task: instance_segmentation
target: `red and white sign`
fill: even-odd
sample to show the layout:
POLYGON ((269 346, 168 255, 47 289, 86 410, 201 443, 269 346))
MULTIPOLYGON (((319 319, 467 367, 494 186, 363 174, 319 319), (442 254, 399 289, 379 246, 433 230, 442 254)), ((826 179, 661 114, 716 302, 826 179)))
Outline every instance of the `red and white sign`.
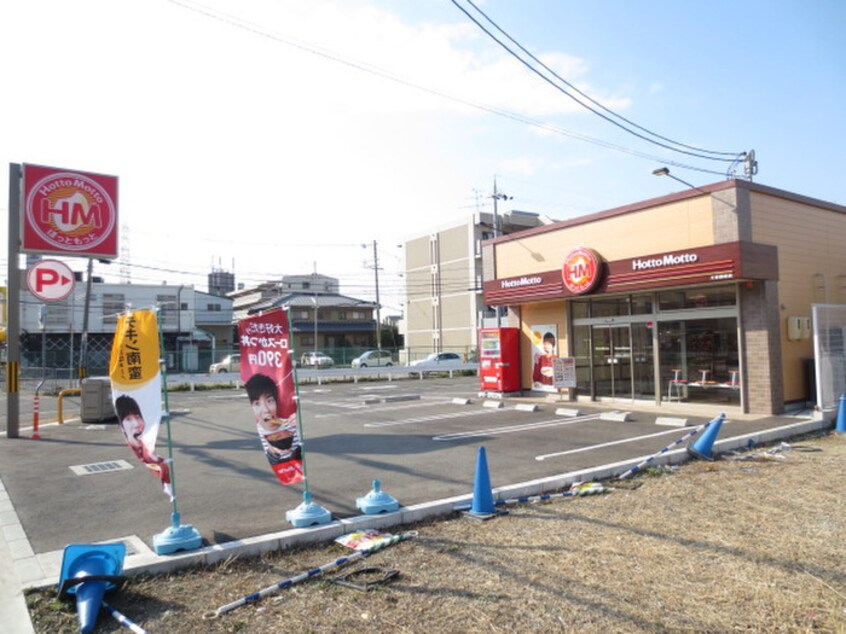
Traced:
POLYGON ((42 301, 59 301, 66 298, 72 291, 74 287, 74 275, 70 268, 63 262, 55 260, 43 260, 30 267, 27 271, 26 281, 29 291, 42 301))
POLYGON ((570 252, 566 257, 562 269, 562 276, 564 284, 568 290, 575 294, 582 294, 587 293, 594 289, 599 281, 601 271, 599 256, 592 250, 587 248, 579 247, 570 252))
POLYGON ((22 225, 22 251, 32 253, 52 253, 103 258, 116 258, 118 254, 118 209, 117 205, 118 177, 32 165, 23 165, 24 210, 22 225))

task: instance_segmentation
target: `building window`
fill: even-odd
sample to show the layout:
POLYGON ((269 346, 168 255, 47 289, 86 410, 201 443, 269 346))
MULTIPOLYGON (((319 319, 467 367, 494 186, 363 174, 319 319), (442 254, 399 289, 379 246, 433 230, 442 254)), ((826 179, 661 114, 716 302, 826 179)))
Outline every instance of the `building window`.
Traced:
POLYGON ((306 310, 296 310, 298 311, 293 311, 293 318, 298 319, 308 319, 309 317, 309 312, 306 310))
POLYGON ((664 311, 731 306, 736 305, 736 294, 734 286, 721 286, 723 287, 702 288, 662 292, 658 294, 659 310, 664 311))
POLYGON ((70 322, 69 318, 70 314, 68 302, 51 302, 46 305, 45 316, 45 328, 68 327, 70 322))
POLYGON ((117 322, 117 317, 126 310, 125 295, 121 293, 103 293, 102 306, 102 319, 104 324, 113 324, 117 322))
POLYGON ((219 304, 207 304, 207 311, 212 312, 221 312, 222 310, 221 305, 219 304))

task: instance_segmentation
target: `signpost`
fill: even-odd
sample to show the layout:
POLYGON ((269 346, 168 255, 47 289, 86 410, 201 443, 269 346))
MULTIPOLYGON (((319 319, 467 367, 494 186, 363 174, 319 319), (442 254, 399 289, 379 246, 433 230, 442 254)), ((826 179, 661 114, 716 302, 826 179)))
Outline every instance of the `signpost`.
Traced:
MULTIPOLYGON (((23 252, 36 254, 49 253, 66 256, 111 259, 118 257, 118 177, 45 166, 9 163, 8 300, 7 346, 8 356, 6 389, 7 395, 6 438, 17 438, 19 434, 20 311, 19 255, 23 252)), ((73 289, 73 273, 59 261, 47 261, 31 267, 27 274, 27 285, 32 293, 44 301, 57 301, 66 297, 73 289)))

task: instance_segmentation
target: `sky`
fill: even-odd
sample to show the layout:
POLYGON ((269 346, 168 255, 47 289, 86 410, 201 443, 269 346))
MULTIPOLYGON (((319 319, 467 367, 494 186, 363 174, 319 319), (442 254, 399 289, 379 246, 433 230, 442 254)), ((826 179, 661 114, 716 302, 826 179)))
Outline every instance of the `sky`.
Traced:
MULTIPOLYGON (((318 273, 339 277, 342 293, 368 300, 375 297, 373 242, 377 244, 382 315, 402 313, 403 241, 466 221, 477 211, 492 211, 493 184, 512 200, 499 201, 499 211, 522 210, 562 220, 668 194, 687 186, 651 172, 666 165, 673 175, 696 186, 725 180, 732 165, 701 156, 729 157, 754 148, 759 168, 755 182, 846 206, 844 103, 846 99, 846 4, 838 0, 768 0, 688 2, 520 0, 422 0, 30 0, 0 5, 0 52, 4 90, 0 106, 0 214, 8 215, 8 164, 29 163, 119 176, 121 257, 110 265, 95 264, 95 276, 141 284, 190 284, 205 292, 211 268, 232 272, 247 287, 288 274, 318 273), (588 95, 613 125, 531 71, 474 23, 461 7, 495 34, 503 32, 571 86, 588 95)), ((7 224, 0 223, 3 272, 6 268, 7 224)), ((83 271, 88 261, 73 257, 70 268, 83 271)))

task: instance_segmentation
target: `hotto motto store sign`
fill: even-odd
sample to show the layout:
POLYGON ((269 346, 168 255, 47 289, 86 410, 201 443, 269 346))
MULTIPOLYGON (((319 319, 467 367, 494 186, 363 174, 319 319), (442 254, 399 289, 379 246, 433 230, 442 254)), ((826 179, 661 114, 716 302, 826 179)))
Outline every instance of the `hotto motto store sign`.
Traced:
POLYGON ((33 165, 23 165, 24 209, 22 227, 22 251, 33 253, 49 253, 106 258, 117 258, 118 237, 117 232, 118 209, 117 205, 118 177, 33 165))

